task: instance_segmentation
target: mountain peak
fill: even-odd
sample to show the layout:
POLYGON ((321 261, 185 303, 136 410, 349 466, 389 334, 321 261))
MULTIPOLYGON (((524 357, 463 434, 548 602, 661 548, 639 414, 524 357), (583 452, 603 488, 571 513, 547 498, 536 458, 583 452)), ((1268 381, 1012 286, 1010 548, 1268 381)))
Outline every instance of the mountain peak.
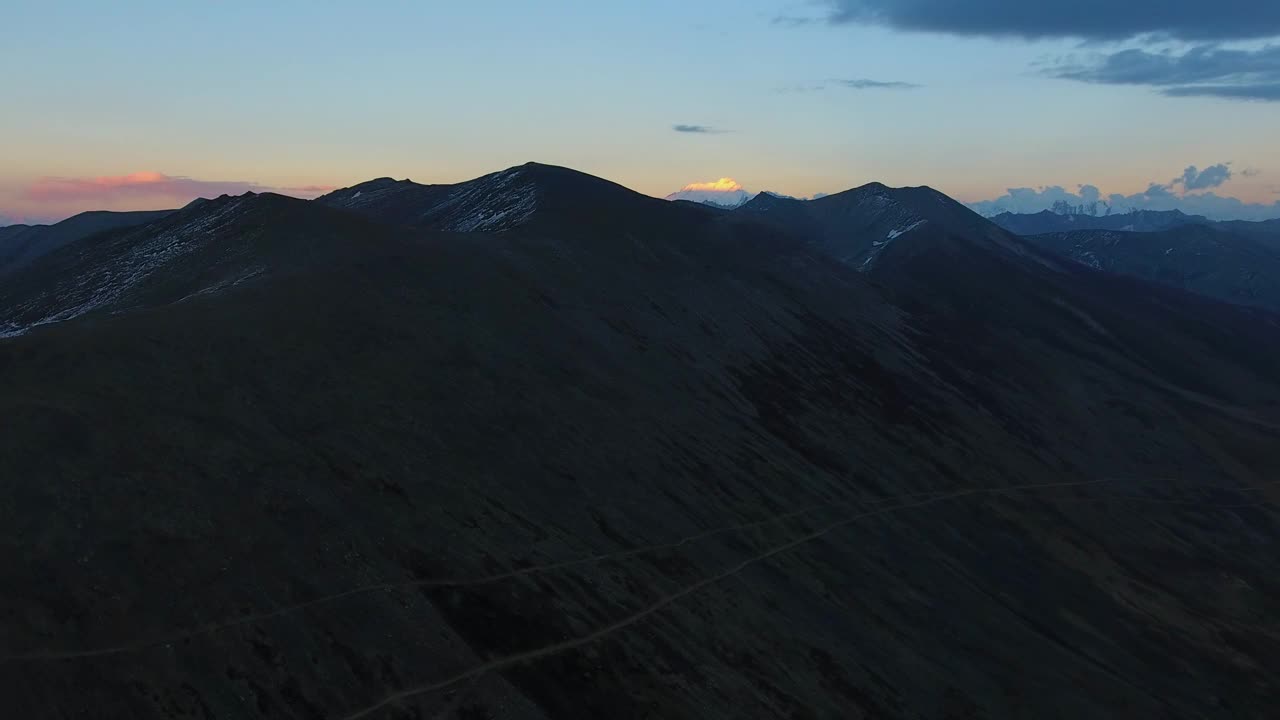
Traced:
POLYGON ((349 210, 393 224, 456 232, 495 232, 509 230, 549 216, 576 213, 584 208, 592 208, 591 217, 597 217, 603 211, 626 209, 657 201, 612 182, 569 168, 537 162, 528 162, 457 184, 423 185, 406 180, 396 181, 390 178, 380 178, 329 193, 315 200, 319 204, 349 210))
POLYGON ((744 213, 753 213, 772 212, 782 209, 789 209, 793 211, 803 206, 806 201, 766 191, 759 193, 739 207, 738 211, 744 213))
POLYGON ((853 189, 856 192, 886 192, 893 189, 883 183, 876 181, 872 181, 853 189))
MULTIPOLYGON (((884 265, 895 266, 914 257, 940 253, 958 257, 976 246, 988 246, 1001 252, 1027 256, 1029 251, 1008 233, 952 198, 929 186, 893 188, 880 182, 871 182, 855 188, 809 201, 796 200, 763 193, 737 211, 793 230, 841 261, 860 271, 872 271, 884 265)), ((1045 265, 1045 260, 1037 255, 1031 260, 1045 265)))

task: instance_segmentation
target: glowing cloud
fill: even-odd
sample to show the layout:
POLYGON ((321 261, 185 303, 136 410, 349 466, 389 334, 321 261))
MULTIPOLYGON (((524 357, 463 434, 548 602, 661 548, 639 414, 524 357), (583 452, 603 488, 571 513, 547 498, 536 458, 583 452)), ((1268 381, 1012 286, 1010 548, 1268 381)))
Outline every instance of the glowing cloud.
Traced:
POLYGON ((733 179, 728 177, 723 177, 715 181, 690 183, 677 192, 667 196, 667 200, 682 200, 726 206, 738 206, 749 200, 754 195, 745 190, 744 186, 733 179))
POLYGON ((743 186, 735 180, 727 177, 723 177, 715 181, 699 183, 692 183, 683 187, 680 192, 688 192, 692 191, 705 192, 733 192, 745 190, 743 186))

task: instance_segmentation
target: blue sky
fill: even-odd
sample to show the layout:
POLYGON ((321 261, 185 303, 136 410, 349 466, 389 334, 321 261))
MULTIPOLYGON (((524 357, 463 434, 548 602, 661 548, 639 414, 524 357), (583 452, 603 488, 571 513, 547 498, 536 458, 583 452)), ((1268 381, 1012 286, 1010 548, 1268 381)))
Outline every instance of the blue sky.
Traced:
MULTIPOLYGON (((0 0, 0 66, 7 68, 0 125, 0 217, 52 219, 94 206, 118 209, 172 205, 200 190, 277 189, 304 196, 380 176, 449 183, 531 160, 568 165, 661 197, 689 183, 732 177, 750 189, 801 195, 836 191, 875 180, 894 185, 929 184, 970 203, 998 198, 1010 188, 1097 186, 1105 194, 1133 195, 1182 175, 1186 167, 1228 164, 1230 179, 1202 191, 1268 205, 1280 199, 1280 102, 1166 94, 1172 81, 1117 76, 1107 57, 1124 50, 1149 52, 1162 63, 1198 47, 1233 48, 1252 54, 1190 58, 1175 67, 1248 63, 1244 70, 1197 76, 1202 87, 1220 87, 1219 77, 1272 82, 1270 38, 1231 25, 1209 38, 1176 36, 1182 30, 1143 25, 1144 18, 1120 18, 1113 33, 1086 26, 1060 38, 1042 27, 957 27, 927 0, 627 2, 472 0, 468 2, 39 2, 0 0), (1152 39, 1126 36, 1133 28, 1175 36, 1152 39), (698 126, 715 132, 677 132, 676 125, 698 126)), ((1159 17, 1171 4, 1139 1, 1159 17)), ((1204 27, 1203 18, 1188 17, 1186 27, 1204 27)))

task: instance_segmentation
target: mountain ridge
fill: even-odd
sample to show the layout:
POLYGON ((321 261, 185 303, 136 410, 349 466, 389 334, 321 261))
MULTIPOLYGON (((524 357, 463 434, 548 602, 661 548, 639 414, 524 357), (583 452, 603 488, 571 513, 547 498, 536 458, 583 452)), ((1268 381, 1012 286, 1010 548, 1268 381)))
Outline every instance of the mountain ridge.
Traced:
POLYGON ((1190 224, 1211 225, 1219 224, 1203 216, 1186 214, 1179 210, 1136 210, 1102 215, 1074 213, 1064 214, 1046 210, 1031 214, 1004 212, 990 218, 993 222, 1018 235, 1029 235, 1076 230, 1100 230, 1146 232, 1162 230, 1190 224))
POLYGON ((657 209, 664 202, 641 194, 609 181, 563 167, 531 162, 455 184, 423 185, 407 180, 398 181, 382 178, 332 192, 312 202, 355 211, 385 222, 451 232, 502 232, 539 220, 544 216, 576 212, 599 213, 642 205, 657 209))
POLYGON ((180 717, 352 717, 385 708, 423 716, 736 720, 742 717, 1267 717, 1280 695, 1271 660, 1279 654, 1280 560, 1267 550, 1280 530, 1272 472, 1280 463, 1280 318, 1053 257, 930 190, 865 186, 813 204, 765 199, 777 212, 722 211, 647 198, 573 175, 535 169, 438 193, 413 185, 358 209, 260 194, 207 200, 152 224, 94 235, 42 257, 0 286, 0 317, 48 323, 0 342, 0 539, 11 560, 0 567, 0 690, 15 716, 74 715, 170 720, 180 717), (528 217, 448 230, 517 206, 530 187, 535 207, 528 217))
POLYGON ((51 225, 25 225, 0 228, 0 276, 10 273, 46 254, 99 232, 145 224, 162 218, 175 211, 171 210, 121 212, 105 211, 86 211, 51 225))
POLYGON ((1027 242, 1099 270, 1136 277, 1234 303, 1261 307, 1280 312, 1280 248, 1240 232, 1228 231, 1212 225, 1191 224, 1147 232, 1090 230, 1023 236, 1027 242))
POLYGON ((893 188, 879 182, 870 182, 856 188, 811 200, 802 200, 777 196, 759 196, 734 212, 759 218, 776 226, 792 228, 842 261, 862 271, 874 271, 883 257, 897 257, 950 243, 950 236, 965 235, 972 241, 989 244, 1009 253, 1030 258, 1041 265, 1058 266, 1053 259, 1036 251, 959 202, 929 186, 893 188))

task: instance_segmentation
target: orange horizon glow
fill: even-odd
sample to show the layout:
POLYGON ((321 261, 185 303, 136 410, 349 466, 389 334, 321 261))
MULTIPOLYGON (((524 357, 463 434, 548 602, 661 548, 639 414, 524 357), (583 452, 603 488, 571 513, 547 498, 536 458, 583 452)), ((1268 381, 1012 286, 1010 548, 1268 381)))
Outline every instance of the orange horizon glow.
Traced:
POLYGON ((212 198, 221 195, 240 195, 246 192, 271 192, 310 200, 337 188, 332 184, 304 184, 272 185, 253 181, 227 180, 209 180, 146 170, 118 175, 84 176, 44 176, 0 188, 0 215, 5 223, 29 219, 45 221, 51 218, 63 218, 89 210, 107 210, 116 211, 165 209, 182 206, 198 197, 212 198))

